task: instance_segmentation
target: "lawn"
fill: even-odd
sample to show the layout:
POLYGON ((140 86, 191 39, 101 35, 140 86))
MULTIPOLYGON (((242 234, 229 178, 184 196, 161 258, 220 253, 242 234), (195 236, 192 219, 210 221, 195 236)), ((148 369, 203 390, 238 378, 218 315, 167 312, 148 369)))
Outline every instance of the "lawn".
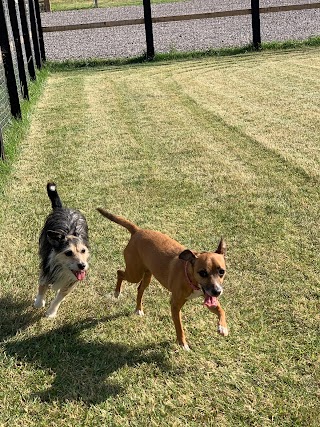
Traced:
POLYGON ((244 426, 318 426, 319 404, 319 192, 320 62, 319 47, 301 50, 269 52, 161 63, 120 66, 50 73, 32 116, 29 132, 22 141, 11 173, 1 190, 0 229, 1 246, 0 305, 0 426, 48 426, 244 426), (214 250, 222 234, 228 245, 226 286, 221 301, 226 311, 230 334, 226 339, 216 334, 216 318, 202 306, 201 299, 188 302, 183 309, 183 319, 191 351, 186 353, 177 346, 169 306, 169 294, 154 280, 145 294, 145 317, 134 316, 136 285, 125 284, 124 294, 117 301, 113 297, 117 269, 123 267, 122 250, 129 236, 126 230, 100 216, 95 210, 98 205, 144 226, 165 232, 194 250, 214 250), (48 180, 55 180, 65 205, 79 208, 86 215, 89 225, 92 251, 90 275, 61 306, 58 317, 50 321, 43 317, 44 311, 33 310, 32 303, 36 293, 38 272, 37 241, 39 232, 51 206, 44 190, 48 180))
MULTIPOLYGON (((50 2, 52 11, 57 11, 77 9, 93 8, 95 3, 94 4, 94 0, 51 0, 50 2)), ((130 6, 142 6, 144 0, 98 0, 98 7, 107 7, 130 6)), ((182 2, 188 0, 151 0, 151 4, 167 3, 182 2)))

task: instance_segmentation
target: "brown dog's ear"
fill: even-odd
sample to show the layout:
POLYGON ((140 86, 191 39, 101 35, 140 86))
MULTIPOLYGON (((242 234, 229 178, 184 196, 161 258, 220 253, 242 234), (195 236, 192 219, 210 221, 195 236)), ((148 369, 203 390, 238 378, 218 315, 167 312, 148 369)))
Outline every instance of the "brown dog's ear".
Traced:
POLYGON ((47 237, 49 242, 53 247, 57 247, 61 245, 61 244, 65 239, 66 235, 62 232, 58 231, 48 230, 47 233, 47 237))
POLYGON ((195 260, 197 257, 191 250, 187 249, 185 250, 179 255, 179 259, 181 259, 185 261, 191 262, 193 264, 195 260))
POLYGON ((226 252, 227 248, 226 247, 226 243, 222 236, 217 249, 215 252, 224 256, 224 257, 226 256, 226 252))

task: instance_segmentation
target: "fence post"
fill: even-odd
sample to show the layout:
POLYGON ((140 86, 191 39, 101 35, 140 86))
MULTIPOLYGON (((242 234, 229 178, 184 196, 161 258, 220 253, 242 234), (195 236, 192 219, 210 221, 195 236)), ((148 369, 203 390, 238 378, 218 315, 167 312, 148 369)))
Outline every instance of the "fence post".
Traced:
POLYGON ((4 9, 2 0, 0 0, 0 42, 4 68, 7 84, 9 99, 10 103, 11 113, 15 118, 21 118, 21 112, 20 103, 17 85, 15 76, 14 67, 10 45, 8 33, 7 23, 5 17, 4 9))
POLYGON ((20 80, 22 93, 24 98, 29 99, 28 87, 24 61, 21 41, 19 28, 18 23, 17 11, 16 9, 15 2, 9 0, 8 4, 8 8, 10 17, 11 26, 15 44, 17 60, 18 65, 19 77, 20 80))
POLYGON ((0 130, 0 159, 3 161, 5 161, 5 157, 4 144, 3 138, 1 130, 1 127, 0 130))
POLYGON ((259 0, 251 0, 251 5, 252 21, 253 41, 253 46, 255 50, 259 50, 261 47, 261 39, 260 18, 260 11, 259 0))
POLYGON ((39 43, 40 52, 42 61, 45 62, 46 60, 45 49, 44 44, 42 27, 41 22, 40 8, 39 4, 39 0, 34 0, 35 12, 37 24, 37 28, 39 43))
POLYGON ((32 81, 36 79, 36 75, 33 57, 32 53, 30 37, 29 30, 27 22, 27 18, 25 6, 25 0, 18 0, 22 30, 27 60, 29 75, 32 81))
POLYGON ((51 7, 50 0, 44 0, 44 11, 47 12, 51 12, 51 7))
POLYGON ((152 60, 154 57, 155 52, 154 51, 154 44, 153 35, 152 20, 151 9, 150 0, 143 0, 144 14, 144 20, 146 37, 147 51, 146 56, 147 60, 152 60))
POLYGON ((28 0, 30 18, 31 30, 33 45, 35 57, 35 60, 37 68, 40 69, 42 65, 41 57, 40 53, 39 38, 37 28, 37 23, 35 9, 34 4, 34 0, 28 0))

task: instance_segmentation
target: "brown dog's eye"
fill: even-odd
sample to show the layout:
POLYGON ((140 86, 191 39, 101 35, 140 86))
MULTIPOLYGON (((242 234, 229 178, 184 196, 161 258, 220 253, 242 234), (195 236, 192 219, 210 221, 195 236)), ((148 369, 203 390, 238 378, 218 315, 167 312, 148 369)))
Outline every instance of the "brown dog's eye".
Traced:
POLYGON ((218 273, 221 278, 225 273, 225 270, 223 269, 219 269, 219 272, 218 273))
POLYGON ((209 277, 208 276, 208 274, 206 270, 202 270, 197 273, 203 278, 209 277))
POLYGON ((74 253, 70 250, 68 252, 67 250, 64 254, 68 257, 71 257, 73 254, 74 253))

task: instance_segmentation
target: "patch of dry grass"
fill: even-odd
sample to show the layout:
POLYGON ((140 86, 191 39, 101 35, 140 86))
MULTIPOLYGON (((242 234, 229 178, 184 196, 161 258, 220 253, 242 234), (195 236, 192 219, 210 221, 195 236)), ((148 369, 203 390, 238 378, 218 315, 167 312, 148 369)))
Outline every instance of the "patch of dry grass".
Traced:
POLYGON ((319 48, 304 51, 256 54, 170 63, 149 64, 52 74, 48 79, 44 94, 33 117, 30 133, 22 144, 21 153, 6 188, 0 212, 1 316, 0 424, 9 425, 172 426, 316 426, 318 413, 317 386, 319 335, 319 133, 320 104, 315 92, 318 84, 319 48), (103 206, 144 226, 164 231, 193 249, 214 249, 222 233, 228 242, 228 275, 222 302, 227 312, 231 333, 227 339, 217 336, 215 330, 216 320, 196 301, 188 302, 183 311, 184 322, 192 349, 188 355, 177 348, 169 312, 169 294, 153 281, 145 296, 145 318, 136 318, 133 313, 136 286, 127 286, 119 302, 112 298, 116 270, 123 265, 121 252, 128 239, 127 232, 96 213, 96 206, 103 206), (37 284, 37 237, 50 205, 44 190, 48 179, 56 180, 63 202, 78 208, 88 217, 93 255, 90 276, 61 307, 58 318, 50 323, 31 307, 37 284))

